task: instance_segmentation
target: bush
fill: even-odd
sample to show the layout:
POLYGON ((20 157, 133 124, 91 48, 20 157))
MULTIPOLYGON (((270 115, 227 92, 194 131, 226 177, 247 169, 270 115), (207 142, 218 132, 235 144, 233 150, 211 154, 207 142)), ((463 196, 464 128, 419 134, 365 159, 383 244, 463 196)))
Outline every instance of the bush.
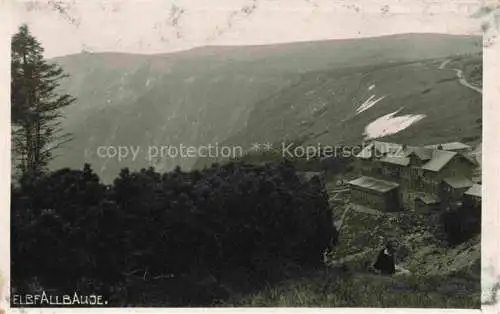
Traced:
POLYGON ((111 186, 102 185, 88 164, 81 170, 62 169, 38 178, 25 178, 19 187, 12 187, 12 259, 13 287, 24 287, 31 278, 37 277, 42 285, 72 292, 75 288, 95 290, 115 296, 115 303, 125 304, 135 293, 131 278, 139 278, 150 290, 158 289, 158 277, 164 278, 161 287, 169 297, 167 302, 178 305, 206 304, 211 297, 202 294, 210 289, 201 288, 208 277, 216 282, 212 286, 223 286, 222 282, 231 272, 244 271, 260 283, 279 280, 287 263, 310 268, 321 263, 323 253, 337 238, 324 186, 317 178, 307 182, 299 179, 289 162, 273 165, 258 166, 241 163, 230 163, 223 166, 215 165, 202 171, 184 172, 179 169, 161 175, 150 168, 135 172, 123 169, 111 186))
POLYGON ((447 240, 450 244, 455 245, 462 243, 473 237, 475 235, 480 233, 481 227, 481 209, 474 206, 463 205, 457 209, 444 212, 441 217, 442 227, 447 240))

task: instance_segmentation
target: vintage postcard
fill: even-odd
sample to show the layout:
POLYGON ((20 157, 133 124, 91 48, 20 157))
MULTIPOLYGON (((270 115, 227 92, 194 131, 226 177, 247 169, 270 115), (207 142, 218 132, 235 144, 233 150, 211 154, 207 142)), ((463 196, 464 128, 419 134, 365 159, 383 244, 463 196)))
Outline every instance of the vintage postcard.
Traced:
POLYGON ((7 237, 2 240, 2 306, 15 312, 33 308, 55 308, 69 312, 81 307, 102 310, 133 307, 150 308, 380 308, 459 309, 495 311, 500 283, 498 264, 500 163, 494 152, 499 153, 499 53, 500 3, 473 1, 390 0, 136 0, 22 0, 1 2, 5 23, 2 27, 2 83, 5 108, 2 115, 4 195, 2 221, 7 237))

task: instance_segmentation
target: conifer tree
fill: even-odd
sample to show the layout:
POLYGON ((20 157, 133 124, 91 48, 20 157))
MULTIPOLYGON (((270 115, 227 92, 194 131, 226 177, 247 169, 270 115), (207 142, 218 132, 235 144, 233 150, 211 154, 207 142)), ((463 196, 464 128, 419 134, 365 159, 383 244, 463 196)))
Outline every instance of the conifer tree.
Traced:
POLYGON ((38 41, 30 32, 27 25, 22 25, 12 39, 11 48, 11 109, 12 131, 12 146, 14 159, 22 174, 40 175, 44 171, 48 163, 53 156, 51 151, 70 140, 70 135, 62 132, 60 120, 62 118, 61 109, 73 103, 76 99, 67 94, 62 94, 57 91, 61 80, 67 76, 59 65, 47 63, 43 55, 44 49, 38 41))

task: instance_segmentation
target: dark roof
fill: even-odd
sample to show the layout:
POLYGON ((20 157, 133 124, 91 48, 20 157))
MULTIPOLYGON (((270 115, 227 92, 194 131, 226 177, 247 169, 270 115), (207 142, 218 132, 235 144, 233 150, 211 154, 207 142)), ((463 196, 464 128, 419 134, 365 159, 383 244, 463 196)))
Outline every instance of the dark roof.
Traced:
POLYGON ((464 158, 472 164, 476 166, 478 166, 480 165, 478 161, 477 156, 475 156, 472 154, 461 153, 460 156, 464 158))
POLYGON ((449 177, 442 180, 452 187, 457 189, 460 188, 466 188, 471 187, 474 183, 468 178, 460 176, 455 176, 457 177, 449 177))
POLYGON ((415 154, 420 160, 425 161, 430 160, 433 156, 433 150, 428 148, 422 147, 412 147, 409 149, 409 153, 408 156, 412 154, 415 154))
POLYGON ((435 150, 433 154, 432 159, 422 166, 422 169, 432 171, 440 171, 444 166, 450 162, 457 153, 455 152, 445 151, 439 150, 435 150))
POLYGON ((362 149, 362 151, 356 155, 356 157, 365 159, 373 157, 372 156, 372 149, 375 149, 379 155, 374 157, 381 157, 385 155, 390 154, 389 155, 398 153, 401 150, 402 146, 401 144, 386 142, 376 141, 372 141, 362 149))
POLYGON ((464 194, 479 197, 481 197, 481 185, 477 184, 473 184, 464 194))
POLYGON ((416 197, 415 198, 420 200, 426 204, 427 205, 435 204, 439 203, 439 199, 438 198, 426 193, 418 193, 416 197))
POLYGON ((397 156, 386 156, 380 159, 381 163, 382 162, 399 165, 404 166, 405 166, 409 165, 410 161, 411 160, 407 157, 397 156))
POLYGON ((363 176, 348 182, 348 184, 380 192, 384 193, 389 191, 395 188, 399 187, 399 184, 393 182, 377 179, 370 177, 363 176))

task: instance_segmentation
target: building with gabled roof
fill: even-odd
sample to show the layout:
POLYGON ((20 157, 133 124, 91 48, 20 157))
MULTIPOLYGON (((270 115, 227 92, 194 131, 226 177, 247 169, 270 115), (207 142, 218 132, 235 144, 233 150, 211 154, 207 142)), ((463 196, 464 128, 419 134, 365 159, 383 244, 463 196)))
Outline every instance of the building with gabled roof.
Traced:
POLYGON ((451 188, 455 189, 470 188, 474 183, 469 178, 461 176, 456 176, 454 177, 448 177, 443 179, 443 182, 449 185, 451 188))
POLYGON ((481 192, 482 186, 478 184, 474 184, 463 194, 468 195, 474 197, 481 198, 481 192))
POLYGON ((398 196, 397 191, 399 187, 399 184, 392 182, 365 176, 362 176, 347 183, 351 186, 351 198, 355 198, 358 204, 370 207, 377 207, 384 211, 394 211, 399 210, 398 201, 398 196))
POLYGON ((376 191, 382 193, 387 192, 400 186, 396 183, 382 180, 369 177, 362 176, 349 182, 349 184, 359 186, 359 187, 367 189, 376 191))
POLYGON ((373 157, 380 157, 388 155, 396 155, 400 153, 403 149, 403 145, 398 144, 394 143, 377 141, 371 141, 368 145, 364 145, 362 151, 354 157, 362 159, 369 159, 373 157))
POLYGON ((433 150, 428 148, 420 147, 410 147, 408 150, 407 156, 409 157, 413 155, 417 156, 422 162, 425 162, 431 160, 433 157, 433 150))
POLYGON ((469 146, 457 142, 423 146, 413 146, 377 141, 372 141, 363 147, 360 153, 356 155, 357 167, 360 177, 349 182, 352 193, 352 202, 364 205, 376 205, 382 210, 396 210, 394 208, 424 211, 452 208, 461 203, 465 192, 472 188, 474 184, 471 179, 478 164, 464 150, 471 151, 469 146), (452 150, 444 150, 445 147, 452 150))
POLYGON ((425 146, 423 147, 434 149, 449 151, 462 152, 466 152, 471 150, 472 149, 470 146, 460 142, 451 142, 449 143, 436 144, 430 145, 425 146))
POLYGON ((435 172, 439 171, 457 155, 457 153, 456 152, 452 152, 439 150, 435 150, 434 153, 427 161, 422 167, 422 169, 435 172))
POLYGON ((471 209, 481 207, 481 202, 482 186, 479 184, 474 183, 471 187, 464 192, 464 194, 463 201, 465 206, 471 209))
POLYGON ((443 179, 441 191, 441 198, 447 202, 448 207, 453 209, 457 208, 462 205, 462 200, 465 192, 474 184, 471 179, 464 176, 455 176, 453 177, 447 177, 443 179))
POLYGON ((392 156, 388 155, 390 156, 385 156, 380 159, 380 163, 381 162, 398 165, 405 166, 409 165, 410 161, 410 158, 401 156, 392 156))

